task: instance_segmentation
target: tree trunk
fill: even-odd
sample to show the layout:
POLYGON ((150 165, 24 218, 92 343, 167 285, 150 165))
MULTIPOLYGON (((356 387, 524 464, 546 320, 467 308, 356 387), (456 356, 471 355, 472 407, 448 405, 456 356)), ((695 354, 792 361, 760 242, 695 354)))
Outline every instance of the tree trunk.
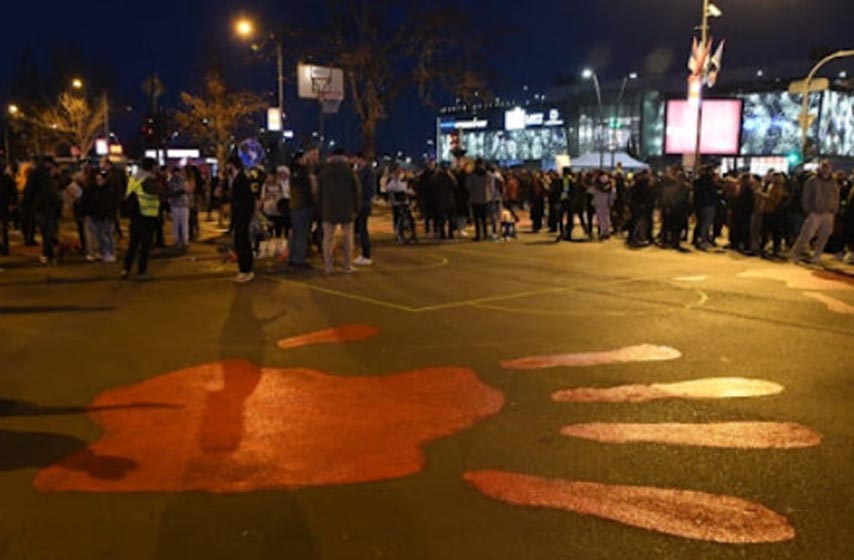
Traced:
POLYGON ((369 161, 373 161, 376 157, 376 131, 377 121, 374 119, 366 119, 362 124, 362 151, 365 157, 369 161))

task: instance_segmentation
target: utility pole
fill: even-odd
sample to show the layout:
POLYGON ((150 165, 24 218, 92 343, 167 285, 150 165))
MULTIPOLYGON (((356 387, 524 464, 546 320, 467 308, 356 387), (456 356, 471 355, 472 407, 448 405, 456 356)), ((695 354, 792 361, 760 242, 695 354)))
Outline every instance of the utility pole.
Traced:
POLYGON ((277 38, 276 46, 277 62, 278 97, 278 106, 280 121, 284 122, 284 62, 283 43, 280 38, 277 38))

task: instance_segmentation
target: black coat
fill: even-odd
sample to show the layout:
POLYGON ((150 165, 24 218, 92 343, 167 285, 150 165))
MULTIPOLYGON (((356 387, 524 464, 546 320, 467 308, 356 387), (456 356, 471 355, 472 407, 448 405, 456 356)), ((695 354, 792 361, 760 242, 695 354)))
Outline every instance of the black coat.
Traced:
POLYGON ((231 199, 232 221, 241 224, 249 224, 255 212, 256 200, 251 188, 250 181, 243 171, 240 171, 233 180, 231 187, 231 199))
POLYGON ((17 202, 17 192, 15 179, 4 173, 0 178, 0 219, 7 219, 9 216, 11 206, 12 208, 17 202))

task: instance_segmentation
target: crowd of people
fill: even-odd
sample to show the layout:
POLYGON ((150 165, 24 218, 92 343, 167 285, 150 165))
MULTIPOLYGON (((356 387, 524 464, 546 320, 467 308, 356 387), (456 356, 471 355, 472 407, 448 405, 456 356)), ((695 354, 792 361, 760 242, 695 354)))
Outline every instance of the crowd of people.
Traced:
POLYGON ((145 279, 152 247, 164 247, 166 222, 171 222, 173 247, 183 253, 200 232, 199 211, 218 212, 220 225, 228 226, 239 271, 236 281, 249 283, 254 277, 254 261, 261 253, 262 243, 292 268, 310 268, 310 251, 316 246, 326 274, 335 270, 335 233, 340 230, 344 248, 341 267, 346 273, 373 263, 369 220, 377 195, 389 203, 396 233, 402 221, 410 220, 412 236, 398 241, 413 242, 418 230, 439 241, 472 237, 474 241, 515 239, 522 212, 529 213, 531 232, 548 231, 556 241, 623 239, 629 248, 656 246, 685 252, 689 240, 698 251, 730 250, 771 259, 794 259, 818 263, 826 250, 854 265, 854 176, 833 170, 826 160, 813 172, 770 172, 762 177, 748 173, 720 174, 714 165, 703 166, 695 177, 676 167, 630 173, 622 169, 550 172, 522 168, 500 169, 481 160, 461 159, 453 165, 429 162, 419 171, 392 164, 380 170, 360 154, 348 158, 340 149, 321 162, 316 149, 296 152, 290 165, 269 169, 245 169, 240 157, 230 157, 220 177, 214 177, 205 166, 162 166, 146 158, 132 176, 106 158, 97 163, 63 167, 47 156, 20 169, 8 165, 0 181, 0 253, 10 254, 9 228, 19 229, 24 245, 35 245, 37 231, 41 237, 41 263, 54 264, 69 250, 77 250, 89 261, 116 262, 116 239, 123 238, 122 217, 127 219, 129 238, 120 276, 128 279, 134 270, 145 279), (76 244, 60 243, 59 228, 64 209, 77 228, 76 244))

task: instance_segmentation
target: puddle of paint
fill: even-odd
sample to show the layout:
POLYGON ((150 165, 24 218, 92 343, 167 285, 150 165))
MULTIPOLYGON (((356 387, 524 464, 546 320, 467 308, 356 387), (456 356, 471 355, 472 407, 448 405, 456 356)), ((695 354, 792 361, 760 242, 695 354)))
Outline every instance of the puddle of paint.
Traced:
POLYGON ((381 377, 340 377, 313 370, 260 368, 243 360, 208 364, 161 375, 129 387, 107 391, 94 401, 93 408, 112 407, 138 402, 158 402, 172 407, 118 412, 104 409, 91 411, 89 417, 104 430, 100 440, 38 472, 34 484, 38 490, 49 492, 174 492, 197 491, 227 493, 384 480, 415 474, 426 466, 422 445, 438 438, 449 436, 499 412, 505 402, 501 393, 483 384, 474 371, 466 368, 438 367, 381 377))
POLYGON ((694 491, 651 487, 608 485, 597 483, 545 478, 501 471, 478 471, 464 474, 464 479, 485 496, 514 505, 555 509, 603 518, 640 528, 691 539, 722 543, 772 543, 792 540, 796 532, 785 517, 760 504, 735 497, 694 491))
POLYGON ((818 292, 804 292, 804 296, 814 299, 824 304, 830 312, 841 314, 854 314, 854 307, 842 301, 818 292))
POLYGON ((738 274, 739 278, 775 280, 785 282, 788 288, 799 290, 820 291, 843 291, 854 290, 852 282, 840 279, 833 275, 821 272, 812 271, 798 267, 779 267, 773 268, 751 270, 738 274))
POLYGON ((526 357, 501 362, 501 366, 506 369, 521 370, 530 370, 563 367, 585 367, 610 364, 674 360, 679 358, 683 355, 678 350, 665 346, 658 346, 645 344, 602 352, 551 355, 526 357))
POLYGON ((331 344, 366 340, 379 334, 379 329, 373 326, 355 324, 357 325, 345 325, 284 339, 278 342, 279 349, 289 349, 320 344, 331 344))
POLYGON ((764 380, 739 378, 708 378, 675 383, 643 385, 628 385, 604 388, 583 387, 559 391, 552 394, 552 399, 557 402, 576 403, 636 403, 667 399, 712 399, 743 398, 767 396, 781 393, 785 389, 781 385, 764 380))
POLYGON ((760 422, 730 422, 726 423, 691 424, 671 423, 643 424, 595 423, 570 425, 561 429, 561 435, 607 443, 654 443, 670 445, 696 446, 739 449, 792 449, 818 446, 821 441, 821 435, 814 431, 801 425, 790 423, 760 422))

